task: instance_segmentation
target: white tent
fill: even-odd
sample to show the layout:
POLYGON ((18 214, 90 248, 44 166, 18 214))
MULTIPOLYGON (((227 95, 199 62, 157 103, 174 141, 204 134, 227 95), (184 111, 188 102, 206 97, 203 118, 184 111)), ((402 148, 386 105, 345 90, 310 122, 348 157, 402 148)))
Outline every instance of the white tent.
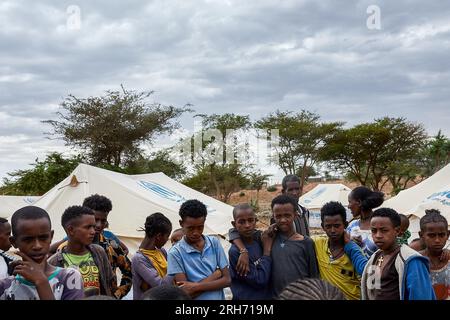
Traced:
MULTIPOLYGON (((299 199, 299 203, 310 211, 310 216, 309 223, 311 227, 320 227, 321 220, 320 217, 320 210, 323 205, 328 202, 333 201, 338 201, 347 208, 348 202, 348 195, 352 190, 346 186, 342 184, 318 184, 315 188, 303 195, 299 199)), ((351 213, 347 210, 347 218, 348 220, 352 218, 351 213)))
POLYGON ((382 206, 392 208, 401 213, 406 215, 410 215, 410 227, 409 229, 412 234, 412 238, 418 237, 419 225, 419 220, 425 213, 425 209, 438 209, 447 220, 450 221, 450 163, 448 165, 420 183, 399 193, 398 195, 384 202, 382 206))
POLYGON ((179 219, 178 211, 181 203, 189 199, 198 199, 207 205, 208 211, 204 234, 211 234, 226 235, 231 226, 232 214, 232 207, 183 185, 170 178, 162 173, 158 173, 139 175, 127 175, 98 168, 81 163, 68 177, 40 198, 34 205, 41 207, 48 211, 52 221, 52 226, 55 231, 54 241, 64 238, 65 234, 60 222, 62 214, 66 208, 72 205, 81 205, 85 198, 96 193, 106 196, 112 201, 113 208, 108 217, 110 228, 130 249, 130 255, 135 252, 144 236, 143 232, 136 231, 144 226, 146 217, 155 212, 160 212, 167 216, 171 221, 174 229, 179 227, 179 219))
POLYGON ((346 186, 342 184, 318 184, 315 188, 300 197, 299 202, 301 205, 309 209, 320 209, 326 203, 330 201, 337 201, 346 206, 348 205, 348 195, 352 190, 346 186))
POLYGON ((10 216, 17 210, 25 206, 28 206, 33 204, 40 197, 36 196, 15 196, 1 195, 0 198, 0 217, 6 218, 10 216))

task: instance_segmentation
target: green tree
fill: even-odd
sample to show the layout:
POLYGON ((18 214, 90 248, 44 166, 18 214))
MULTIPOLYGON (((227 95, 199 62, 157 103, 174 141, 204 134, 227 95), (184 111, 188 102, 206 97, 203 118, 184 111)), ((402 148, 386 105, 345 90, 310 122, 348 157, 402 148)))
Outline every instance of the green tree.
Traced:
POLYGON ((250 187, 251 189, 256 190, 256 198, 254 204, 254 209, 257 210, 259 209, 259 193, 262 188, 266 185, 269 177, 273 175, 269 174, 262 174, 262 173, 258 171, 259 172, 251 172, 248 177, 250 183, 250 187))
POLYGON ((340 122, 321 123, 319 115, 305 110, 295 113, 288 111, 277 111, 265 117, 255 123, 255 128, 266 129, 279 129, 278 164, 285 174, 293 174, 300 173, 300 192, 302 192, 308 173, 308 167, 313 167, 321 158, 327 147, 326 141, 331 139, 344 124, 340 122))
POLYGON ((386 118, 377 119, 372 123, 362 123, 348 129, 341 129, 339 133, 327 141, 328 147, 326 151, 322 156, 322 160, 328 160, 336 169, 346 173, 361 184, 370 186, 375 190, 381 190, 386 183, 391 180, 397 189, 404 178, 401 174, 410 175, 412 171, 406 165, 413 163, 418 152, 423 148, 426 138, 426 133, 422 124, 411 123, 402 118, 386 118))
POLYGON ((11 178, 5 178, 3 182, 4 186, 0 189, 3 194, 16 195, 42 195, 66 178, 76 167, 83 160, 81 156, 73 156, 65 159, 61 153, 54 152, 47 155, 44 161, 35 160, 35 163, 32 164, 33 168, 24 170, 18 170, 8 174, 11 178))
POLYGON ((186 174, 186 168, 182 163, 178 163, 172 160, 171 159, 169 150, 161 150, 151 155, 150 158, 145 158, 141 156, 139 158, 128 163, 125 169, 127 174, 139 174, 161 172, 174 179, 179 180, 186 174))
MULTIPOLYGON (((237 153, 240 148, 246 148, 238 143, 227 143, 229 136, 229 130, 237 130, 241 132, 245 132, 249 130, 251 123, 248 116, 235 115, 226 113, 221 115, 214 114, 210 115, 196 115, 202 119, 202 132, 197 133, 198 136, 191 139, 192 143, 195 139, 200 139, 201 145, 199 150, 194 149, 194 159, 198 159, 192 169, 193 173, 190 177, 184 180, 185 184, 197 190, 212 195, 225 202, 229 201, 231 194, 249 185, 248 174, 252 164, 248 163, 243 164, 238 161, 237 153), (226 158, 231 156, 232 159, 226 158)), ((185 159, 188 161, 192 159, 185 159)))
POLYGON ((62 139, 70 146, 80 148, 86 155, 91 164, 96 165, 104 164, 116 167, 122 167, 128 160, 138 158, 142 153, 140 145, 145 142, 150 143, 160 134, 169 133, 180 125, 175 121, 182 113, 192 110, 185 108, 178 108, 171 106, 164 106, 158 103, 149 103, 148 98, 152 95, 152 91, 137 92, 127 90, 122 86, 122 91, 106 91, 105 95, 98 97, 80 98, 70 95, 61 103, 62 110, 56 113, 61 120, 47 120, 42 122, 52 125, 53 131, 48 135, 62 139))
POLYGON ((439 130, 438 134, 431 139, 428 140, 425 148, 422 154, 422 163, 423 169, 422 174, 426 177, 430 176, 448 164, 450 160, 450 140, 439 130))

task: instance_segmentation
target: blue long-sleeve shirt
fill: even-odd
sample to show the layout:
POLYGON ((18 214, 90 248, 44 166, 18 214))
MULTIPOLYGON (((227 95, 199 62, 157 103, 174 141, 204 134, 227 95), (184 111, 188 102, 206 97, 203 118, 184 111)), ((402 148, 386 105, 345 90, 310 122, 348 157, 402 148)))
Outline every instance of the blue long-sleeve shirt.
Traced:
POLYGON ((366 265, 368 261, 368 258, 362 250, 355 242, 351 241, 349 243, 344 246, 344 250, 347 255, 349 256, 351 261, 358 275, 362 275, 363 272, 366 265))
POLYGON ((245 276, 241 276, 237 273, 236 268, 240 253, 238 248, 233 244, 229 250, 230 274, 232 282, 231 283, 231 290, 233 294, 233 300, 262 300, 271 298, 270 282, 271 266, 272 261, 270 256, 264 256, 262 246, 257 242, 255 241, 251 244, 245 244, 246 249, 248 250, 250 272, 245 276))

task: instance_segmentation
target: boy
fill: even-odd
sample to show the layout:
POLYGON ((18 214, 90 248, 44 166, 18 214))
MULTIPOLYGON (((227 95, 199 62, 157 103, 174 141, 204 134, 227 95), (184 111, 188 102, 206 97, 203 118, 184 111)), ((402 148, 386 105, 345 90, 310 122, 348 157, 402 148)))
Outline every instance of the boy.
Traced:
MULTIPOLYGON (((114 281, 116 281, 117 272, 117 268, 119 268, 121 272, 121 281, 118 287, 116 283, 112 285, 116 288, 113 295, 118 299, 122 299, 130 291, 132 284, 132 278, 131 263, 120 243, 116 241, 114 237, 110 238, 105 236, 105 229, 108 225, 107 217, 112 208, 111 200, 101 195, 95 194, 84 199, 83 206, 91 209, 94 213, 95 221, 95 236, 92 242, 102 247, 107 254, 108 259, 113 271, 114 277, 114 281)), ((57 244, 59 250, 60 250, 67 245, 67 242, 61 242, 57 244)))
POLYGON ((321 209, 321 225, 327 236, 318 236, 312 237, 314 244, 321 278, 327 281, 341 290, 345 295, 348 300, 360 300, 360 279, 349 257, 345 252, 345 247, 354 247, 346 250, 360 250, 362 255, 361 249, 356 243, 349 241, 345 241, 346 234, 345 230, 348 224, 346 220, 346 211, 343 205, 338 202, 327 202, 321 209))
POLYGON ((430 260, 431 280, 436 296, 437 300, 450 300, 450 266, 449 255, 445 253, 444 247, 449 238, 448 223, 445 217, 442 216, 438 210, 429 210, 420 220, 420 230, 419 234, 426 246, 425 250, 419 252, 430 260))
POLYGON ((313 241, 309 237, 301 235, 294 230, 293 223, 297 208, 297 203, 295 199, 286 195, 279 195, 273 199, 271 205, 273 216, 275 223, 276 234, 269 234, 274 238, 271 255, 272 259, 272 285, 273 297, 277 297, 288 284, 302 278, 312 278, 319 277, 319 273, 313 241))
POLYGON ((61 219, 61 223, 68 236, 67 246, 65 246, 55 254, 47 261, 54 266, 65 267, 72 267, 80 270, 83 276, 83 284, 85 296, 98 295, 104 295, 113 296, 115 280, 113 273, 106 254, 103 248, 95 244, 92 244, 95 234, 95 222, 94 213, 90 208, 79 206, 71 206, 64 211, 61 219))
POLYGON ((15 277, 11 276, 0 281, 0 300, 75 300, 83 298, 82 279, 80 274, 77 270, 70 268, 66 269, 56 268, 47 263, 47 256, 53 235, 50 219, 48 213, 39 207, 27 206, 16 211, 11 218, 12 231, 11 244, 20 250, 16 254, 23 258, 19 261, 15 261, 11 263, 15 277))
POLYGON ((11 226, 8 221, 8 220, 0 217, 0 279, 3 279, 9 276, 8 269, 9 265, 13 259, 5 252, 10 249, 11 245, 9 238, 11 233, 11 226))
POLYGON ((428 259, 424 257, 406 245, 399 245, 396 240, 399 233, 401 221, 399 215, 395 210, 388 208, 381 208, 373 212, 370 223, 373 240, 379 249, 369 259, 364 269, 361 282, 361 294, 363 300, 435 300, 435 294, 430 280, 429 265, 428 259))
MULTIPOLYGON (((294 175, 286 175, 282 181, 282 194, 290 196, 295 200, 296 205, 295 214, 293 222, 293 227, 296 232, 304 236, 309 236, 309 226, 308 222, 310 214, 308 210, 299 204, 300 190, 300 180, 298 176, 294 175)), ((229 229, 229 240, 232 244, 236 245, 241 252, 236 268, 239 275, 245 276, 249 271, 249 260, 248 255, 245 251, 245 247, 241 239, 239 239, 239 235, 235 228, 229 229)), ((271 224, 276 223, 272 217, 271 224)))
POLYGON ((168 275, 175 277, 175 282, 192 297, 198 300, 222 300, 225 298, 223 288, 228 287, 231 283, 228 267, 228 262, 226 258, 225 253, 219 241, 216 237, 212 236, 203 235, 204 226, 207 214, 206 206, 201 202, 197 200, 188 200, 182 204, 179 210, 179 214, 181 218, 180 223, 185 235, 178 243, 169 250, 168 255, 168 275), (208 282, 199 282, 215 273, 216 269, 220 269, 222 275, 219 279, 208 282))
POLYGON ((252 208, 249 204, 239 204, 233 208, 233 218, 232 225, 239 233, 240 238, 243 242, 248 253, 250 264, 250 272, 245 276, 239 275, 236 269, 237 262, 240 255, 240 251, 237 246, 233 244, 229 250, 230 270, 231 280, 231 290, 233 294, 233 300, 262 300, 271 298, 271 294, 269 285, 271 270, 271 250, 273 239, 268 237, 266 233, 263 237, 263 243, 254 240, 253 237, 256 227, 256 216, 252 208))

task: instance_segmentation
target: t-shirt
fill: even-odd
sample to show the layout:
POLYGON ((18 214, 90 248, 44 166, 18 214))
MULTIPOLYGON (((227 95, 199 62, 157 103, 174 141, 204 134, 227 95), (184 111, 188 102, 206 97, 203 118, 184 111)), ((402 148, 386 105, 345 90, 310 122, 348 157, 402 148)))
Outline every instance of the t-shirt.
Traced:
MULTIPOLYGON (((179 273, 185 273, 188 282, 199 282, 213 274, 218 269, 223 269, 228 267, 228 262, 224 251, 218 239, 213 236, 204 236, 205 243, 203 250, 200 251, 187 243, 184 237, 169 250, 168 255, 168 274, 174 276, 179 273)), ((198 300, 224 300, 225 297, 223 289, 205 292, 194 299, 198 300)))
MULTIPOLYGON (((77 300, 85 298, 82 286, 82 281, 80 273, 76 270, 72 268, 60 268, 58 267, 48 278, 50 286, 56 300, 77 300)), ((0 281, 0 300, 40 300, 37 290, 33 283, 29 282, 18 274, 17 276, 11 276, 0 281)))
POLYGON ((431 276, 431 280, 436 296, 436 300, 450 300, 450 260, 446 266, 438 270, 431 270, 430 274, 431 276))
POLYGON ((86 254, 82 255, 76 255, 68 253, 63 253, 64 263, 64 267, 71 267, 77 269, 81 274, 83 281, 83 285, 86 296, 99 295, 100 293, 100 287, 99 270, 97 265, 96 265, 91 253, 87 252, 86 254))
MULTIPOLYGON (((388 261, 384 260, 385 265, 382 270, 380 282, 380 287, 377 288, 376 285, 372 290, 372 294, 375 298, 375 300, 400 300, 399 279, 399 275, 395 266, 395 261, 400 251, 400 245, 390 257, 388 261)), ((382 250, 376 253, 373 261, 373 265, 377 265, 378 260, 382 253, 382 250)))
POLYGON ((236 245, 232 245, 229 250, 231 285, 231 289, 233 296, 233 300, 263 300, 271 298, 270 282, 271 268, 271 257, 263 255, 263 249, 257 241, 254 241, 250 244, 245 244, 246 249, 248 250, 249 264, 250 272, 245 276, 239 275, 236 271, 236 267, 240 254, 240 252, 236 245))
POLYGON ((0 256, 0 279, 4 279, 4 278, 8 277, 8 265, 5 259, 1 254, 0 256))
POLYGON ((371 257, 372 254, 378 250, 378 248, 374 242, 370 230, 361 230, 360 227, 360 221, 359 219, 351 222, 346 229, 348 233, 352 236, 356 236, 360 235, 362 237, 362 241, 363 245, 362 248, 363 252, 368 256, 366 257, 371 257))
POLYGON ((144 292, 150 288, 165 284, 173 284, 173 277, 167 275, 167 262, 166 258, 167 254, 163 248, 155 250, 140 250, 134 255, 132 261, 133 300, 140 300, 144 292), (149 253, 149 251, 154 253, 150 255, 144 255, 144 253, 149 253))
POLYGON ((283 235, 279 233, 274 240, 271 253, 272 261, 272 281, 273 297, 277 297, 287 285, 299 279, 308 278, 317 278, 320 276, 317 264, 315 251, 313 242, 310 237, 305 236, 304 240, 288 240, 283 235))
POLYGON ((321 278, 327 281, 341 290, 348 300, 359 300, 361 293, 361 280, 356 271, 348 255, 344 253, 341 257, 333 260, 328 245, 329 240, 327 236, 316 236, 312 238, 314 242, 318 265, 321 278))

